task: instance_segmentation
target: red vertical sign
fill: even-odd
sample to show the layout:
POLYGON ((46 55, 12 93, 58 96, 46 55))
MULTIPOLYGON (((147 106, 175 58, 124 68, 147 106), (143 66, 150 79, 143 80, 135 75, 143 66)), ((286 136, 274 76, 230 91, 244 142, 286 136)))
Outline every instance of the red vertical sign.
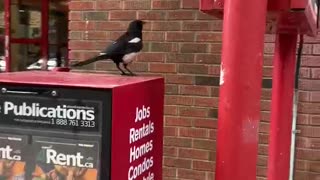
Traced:
POLYGON ((111 155, 111 179, 132 180, 155 180, 162 179, 162 167, 163 125, 163 111, 164 89, 163 80, 156 80, 128 86, 113 89, 112 124, 112 141, 111 146, 112 150, 111 155))

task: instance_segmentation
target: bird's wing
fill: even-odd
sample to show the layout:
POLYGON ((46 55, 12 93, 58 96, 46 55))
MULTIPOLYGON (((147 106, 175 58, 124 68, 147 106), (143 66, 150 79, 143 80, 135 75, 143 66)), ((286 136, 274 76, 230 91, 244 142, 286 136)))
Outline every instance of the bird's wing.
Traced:
POLYGON ((111 44, 104 50, 99 54, 106 54, 110 56, 122 54, 125 54, 125 51, 127 47, 128 43, 129 36, 125 33, 116 40, 111 44))
POLYGON ((141 38, 137 37, 130 36, 128 33, 126 33, 121 36, 109 46, 99 54, 102 55, 107 55, 111 56, 116 55, 123 55, 132 51, 135 51, 136 48, 132 48, 132 47, 142 43, 142 42, 141 38))

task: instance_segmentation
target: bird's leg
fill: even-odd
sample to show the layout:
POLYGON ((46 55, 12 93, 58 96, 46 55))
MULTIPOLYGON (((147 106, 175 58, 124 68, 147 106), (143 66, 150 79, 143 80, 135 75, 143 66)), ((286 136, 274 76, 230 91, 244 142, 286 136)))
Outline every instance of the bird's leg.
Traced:
POLYGON ((123 73, 120 75, 128 75, 120 68, 120 64, 118 63, 116 63, 116 67, 123 73))
POLYGON ((135 74, 131 71, 131 70, 127 68, 128 64, 123 64, 124 68, 133 76, 137 75, 135 74))

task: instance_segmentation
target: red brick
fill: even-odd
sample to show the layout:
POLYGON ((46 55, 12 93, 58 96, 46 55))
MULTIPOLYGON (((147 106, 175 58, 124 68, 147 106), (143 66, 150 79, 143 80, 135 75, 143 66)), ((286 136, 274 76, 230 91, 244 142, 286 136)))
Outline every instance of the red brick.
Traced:
POLYGON ((304 126, 299 126, 296 128, 301 130, 301 133, 299 133, 299 136, 303 136, 310 137, 320 138, 320 127, 304 126))
POLYGON ((195 55, 196 54, 186 53, 188 54, 176 53, 168 53, 167 56, 167 62, 172 63, 194 63, 195 55))
POLYGON ((151 2, 147 0, 148 1, 144 0, 136 0, 134 1, 124 1, 124 9, 137 10, 141 10, 150 9, 151 7, 151 2))
POLYGON ((299 72, 300 70, 299 74, 300 78, 311 78, 311 69, 309 68, 305 68, 304 67, 300 68, 299 72))
POLYGON ((171 95, 167 95, 165 98, 166 105, 192 105, 193 103, 193 98, 188 96, 183 96, 171 95))
POLYGON ((106 40, 107 38, 107 33, 103 31, 91 31, 87 33, 87 39, 92 40, 106 40))
POLYGON ((189 169, 178 169, 178 179, 185 179, 200 180, 204 180, 206 176, 205 172, 201 171, 196 171, 189 169))
POLYGON ((274 53, 275 49, 274 51, 275 47, 274 43, 265 43, 264 46, 264 53, 267 54, 274 54, 274 53))
POLYGON ((199 149, 210 150, 214 150, 212 151, 216 150, 216 141, 211 140, 195 139, 193 141, 193 148, 199 149))
POLYGON ((195 62, 197 63, 204 64, 219 64, 220 66, 221 60, 221 55, 213 54, 196 54, 196 58, 195 62))
POLYGON ((173 106, 165 105, 164 108, 164 114, 167 115, 177 115, 178 114, 178 110, 177 106, 173 106))
POLYGON ((164 43, 152 42, 151 45, 151 51, 154 52, 173 52, 175 48, 175 44, 173 43, 164 43))
POLYGON ((209 157, 209 151, 203 150, 193 149, 179 148, 178 152, 178 156, 182 158, 188 158, 192 157, 194 159, 207 160, 209 157))
POLYGON ((95 42, 90 41, 86 41, 72 40, 73 41, 69 41, 69 48, 75 50, 94 50, 96 49, 95 42))
POLYGON ((222 42, 222 33, 220 32, 200 32, 202 33, 198 33, 197 36, 197 41, 202 42, 222 42))
POLYGON ((167 41, 180 42, 194 41, 194 33, 186 32, 167 32, 166 35, 166 39, 167 41))
POLYGON ((165 87, 166 94, 178 94, 178 86, 176 85, 170 84, 166 84, 165 87))
POLYGON ((213 128, 217 128, 217 121, 210 119, 195 119, 193 123, 194 123, 193 125, 194 127, 203 128, 207 128, 211 129, 213 128))
POLYGON ((205 53, 209 51, 209 46, 208 44, 196 43, 183 43, 185 44, 181 44, 180 48, 180 52, 183 53, 205 53))
POLYGON ((114 31, 118 30, 122 31, 120 30, 126 30, 127 28, 127 23, 120 22, 108 21, 106 22, 97 22, 96 25, 96 29, 99 30, 114 30, 114 31))
POLYGON ((296 158, 306 160, 315 161, 319 161, 320 154, 320 150, 318 148, 317 150, 313 149, 303 149, 297 148, 296 151, 296 158))
POLYGON ((182 0, 182 8, 187 9, 198 9, 199 7, 199 1, 197 0, 182 0))
POLYGON ((181 23, 179 22, 172 22, 168 21, 162 22, 164 21, 155 21, 157 22, 152 22, 151 29, 154 31, 177 31, 181 30, 181 23))
POLYGON ((310 118, 310 124, 314 125, 318 125, 319 127, 320 123, 320 115, 311 115, 310 118))
POLYGON ((214 162, 206 161, 201 161, 195 160, 197 161, 193 161, 192 164, 193 169, 203 171, 211 171, 211 172, 215 170, 215 164, 214 162))
POLYGON ((93 30, 96 28, 96 23, 94 22, 76 21, 71 21, 69 24, 69 30, 73 31, 72 30, 78 31, 82 30, 86 31, 93 30))
POLYGON ((299 89, 302 90, 318 91, 320 90, 320 81, 318 80, 311 80, 303 79, 299 81, 299 89))
POLYGON ((219 104, 218 98, 210 97, 194 97, 194 105, 198 107, 218 107, 218 102, 219 104))
POLYGON ((168 167, 163 167, 163 172, 162 170, 164 178, 167 177, 176 177, 177 172, 176 168, 168 167))
POLYGON ((143 62, 164 62, 165 60, 165 55, 167 54, 163 53, 142 53, 138 55, 137 60, 143 62))
POLYGON ((317 56, 304 56, 303 55, 302 60, 301 62, 302 66, 315 67, 319 67, 320 65, 319 57, 317 56))
POLYGON ((310 92, 310 101, 313 102, 320 102, 320 91, 318 92, 310 92))
POLYGON ((209 65, 209 73, 207 74, 212 75, 220 76, 220 66, 216 65, 209 65))
POLYGON ((320 79, 320 68, 312 68, 311 71, 311 78, 316 79, 320 79))
POLYGON ((179 107, 179 114, 180 116, 193 117, 207 117, 208 115, 208 109, 203 108, 187 107, 179 107))
POLYGON ((174 157, 178 156, 178 148, 170 146, 171 147, 165 146, 163 148, 163 155, 165 156, 169 156, 174 157))
POLYGON ((208 66, 204 65, 187 64, 181 64, 178 67, 178 71, 181 73, 200 74, 208 74, 208 66))
POLYGON ((80 40, 84 37, 82 35, 84 34, 82 32, 72 31, 70 32, 69 30, 69 36, 68 34, 69 40, 80 40))
POLYGON ((163 131, 164 135, 165 136, 177 136, 178 134, 178 129, 175 127, 164 127, 164 133, 163 131))
POLYGON ((181 84, 188 85, 193 84, 194 80, 193 76, 185 75, 172 75, 168 74, 167 76, 166 74, 166 83, 173 84, 181 84))
POLYGON ((97 1, 96 8, 98 10, 114 10, 121 9, 121 1, 97 1))
POLYGON ((176 64, 171 64, 155 63, 151 63, 150 66, 150 72, 156 72, 160 73, 158 72, 165 73, 175 73, 176 71, 176 64))
POLYGON ((69 20, 72 21, 77 21, 82 20, 82 12, 76 11, 73 11, 69 12, 69 20))
POLYGON ((175 10, 177 11, 169 11, 167 17, 168 15, 168 19, 171 20, 194 20, 195 18, 195 12, 191 11, 179 10, 175 10))
POLYGON ((68 4, 68 6, 69 10, 73 11, 74 10, 82 10, 80 11, 89 10, 93 10, 95 5, 95 3, 93 0, 92 2, 88 1, 89 2, 70 1, 68 4))
POLYGON ((180 7, 180 1, 178 0, 169 0, 163 1, 155 0, 153 1, 152 2, 152 9, 161 9, 168 10, 179 9, 180 7))
POLYGON ((179 135, 180 137, 184 137, 201 138, 207 138, 209 137, 209 133, 208 130, 201 128, 186 128, 182 127, 184 128, 179 128, 179 135))
POLYGON ((165 119, 165 125, 168 126, 172 126, 187 127, 191 127, 192 125, 192 120, 191 118, 183 117, 174 117, 166 116, 165 119))
POLYGON ((136 13, 137 15, 136 11, 131 11, 125 10, 127 11, 110 11, 109 14, 110 12, 109 18, 110 16, 110 20, 132 20, 136 19, 136 13))
POLYGON ((303 113, 314 114, 319 113, 320 105, 320 103, 299 103, 298 110, 299 113, 303 113))
POLYGON ((159 42, 160 41, 164 41, 165 39, 165 32, 152 32, 148 31, 150 32, 144 32, 143 35, 143 39, 146 41, 155 41, 159 42))
POLYGON ((166 17, 166 13, 162 11, 138 11, 138 19, 149 20, 164 20, 166 17))
POLYGON ((188 159, 173 158, 171 157, 164 157, 164 166, 170 167, 185 168, 189 168, 190 170, 191 166, 191 163, 192 161, 188 159))
POLYGON ((272 77, 273 69, 272 67, 265 67, 267 66, 263 67, 263 77, 272 77))
POLYGON ((172 137, 164 137, 164 145, 170 146, 183 147, 191 147, 192 145, 192 140, 188 138, 184 138, 172 137))
POLYGON ((192 95, 205 96, 209 96, 210 94, 210 89, 209 87, 201 86, 194 86, 184 85, 186 86, 181 86, 180 89, 180 94, 185 95, 192 95))
POLYGON ((84 60, 92 57, 98 54, 96 53, 98 52, 91 51, 93 52, 83 51, 78 51, 72 50, 74 51, 70 51, 69 56, 70 59, 80 60, 84 60))
POLYGON ((211 44, 210 47, 210 53, 221 53, 222 51, 222 44, 220 43, 216 44, 211 44))
POLYGON ((210 31, 214 28, 212 28, 212 23, 210 22, 193 21, 195 22, 184 21, 186 22, 183 22, 182 26, 182 30, 191 31, 210 31))

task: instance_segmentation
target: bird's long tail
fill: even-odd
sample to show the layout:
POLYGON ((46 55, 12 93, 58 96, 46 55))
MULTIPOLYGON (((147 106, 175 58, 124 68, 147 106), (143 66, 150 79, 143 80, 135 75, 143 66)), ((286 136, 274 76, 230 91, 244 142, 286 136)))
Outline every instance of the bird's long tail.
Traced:
POLYGON ((104 59, 108 59, 109 57, 105 54, 103 55, 95 56, 95 57, 87 59, 87 60, 82 61, 69 65, 72 67, 77 67, 82 66, 93 63, 94 62, 104 59))

